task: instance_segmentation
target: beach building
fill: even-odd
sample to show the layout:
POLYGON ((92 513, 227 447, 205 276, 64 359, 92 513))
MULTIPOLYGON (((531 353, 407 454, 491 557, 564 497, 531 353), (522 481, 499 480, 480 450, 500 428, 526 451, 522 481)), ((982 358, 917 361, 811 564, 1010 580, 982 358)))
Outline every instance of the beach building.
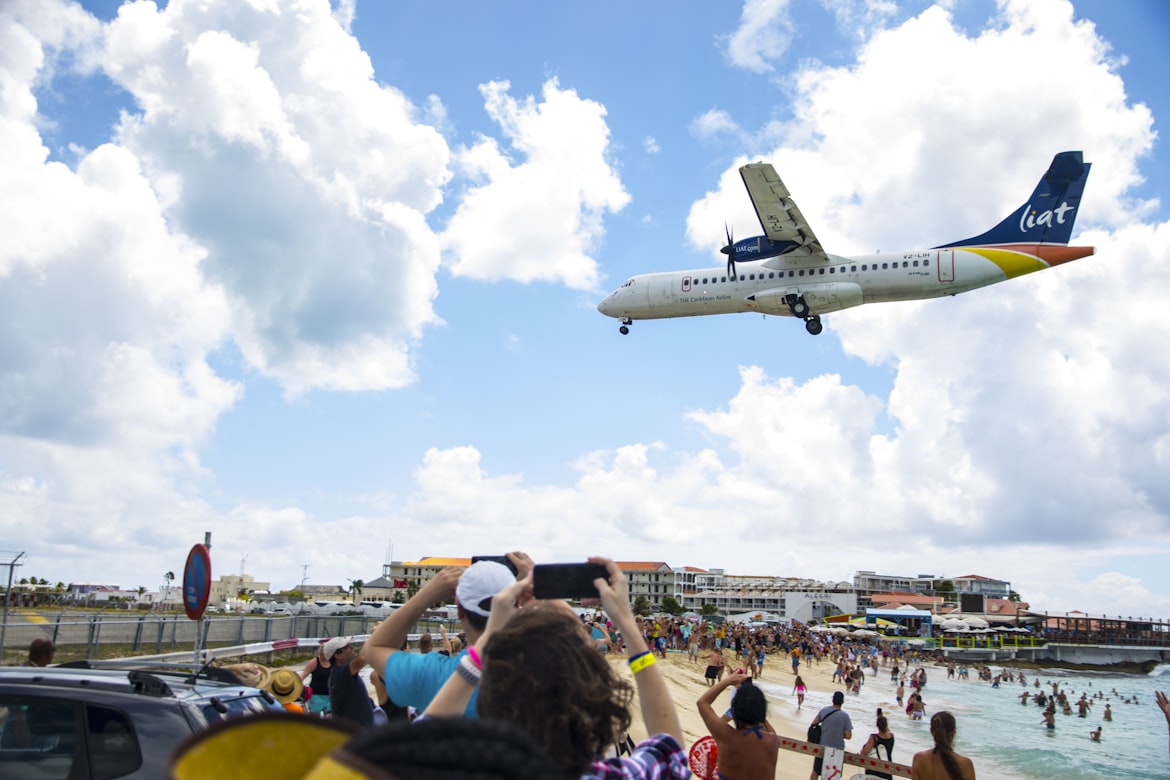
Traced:
POLYGON ((347 589, 340 585, 336 584, 326 584, 318 585, 304 584, 298 588, 302 593, 306 600, 321 599, 329 599, 336 600, 348 595, 347 589))
MULTIPOLYGON (((670 595, 688 611, 697 612, 713 607, 719 615, 764 612, 779 615, 783 620, 816 621, 837 614, 855 614, 869 607, 896 608, 900 606, 937 612, 958 608, 958 597, 963 594, 978 594, 985 600, 972 612, 992 611, 1006 615, 1016 609, 1005 600, 1010 593, 1010 582, 973 574, 950 578, 929 574, 910 576, 882 574, 871 571, 858 571, 852 581, 819 581, 814 579, 768 575, 732 574, 720 568, 705 569, 693 566, 674 567, 663 561, 618 561, 618 565, 628 578, 631 601, 643 596, 654 610, 661 610, 663 600, 670 595)), ((383 565, 381 575, 364 584, 361 595, 366 599, 400 601, 449 566, 469 566, 471 558, 428 556, 415 561, 394 561, 383 565)))
MULTIPOLYGON (((421 587, 440 571, 451 566, 470 566, 471 558, 441 557, 428 557, 415 561, 393 562, 383 565, 383 571, 380 577, 364 585, 362 590, 364 597, 371 599, 381 599, 393 601, 400 597, 404 597, 411 587, 421 587)), ((618 561, 618 566, 628 577, 631 600, 644 596, 657 608, 666 596, 680 597, 678 582, 693 583, 696 576, 702 574, 704 570, 689 567, 676 571, 664 562, 637 561, 633 562, 618 561)))
POLYGON ((211 583, 208 603, 213 605, 224 606, 230 602, 235 603, 241 599, 241 594, 249 596, 255 593, 269 593, 271 583, 258 581, 251 575, 243 574, 232 574, 230 575, 223 575, 211 583))
POLYGON ((880 606, 879 600, 891 601, 896 600, 921 608, 939 611, 945 603, 972 612, 982 612, 985 600, 1008 600, 1012 593, 1010 582, 975 574, 970 574, 954 577, 929 574, 920 574, 913 576, 882 574, 866 570, 859 570, 854 574, 853 585, 863 608, 880 606), (925 597, 939 597, 941 602, 926 602, 921 599, 925 597), (890 599, 890 595, 898 595, 901 599, 890 599))
POLYGON ((724 581, 723 586, 680 595, 679 599, 686 610, 701 613, 705 607, 713 606, 717 613, 725 616, 750 612, 757 613, 768 613, 778 616, 782 622, 798 621, 805 623, 822 620, 830 615, 853 614, 857 609, 857 597, 848 583, 801 583, 795 586, 784 582, 776 582, 752 586, 730 587, 724 581))
POLYGON ((382 572, 380 576, 363 584, 361 591, 364 599, 376 601, 396 602, 400 603, 405 601, 409 583, 405 576, 401 574, 395 575, 393 563, 385 563, 382 568, 382 572))
POLYGON ((618 566, 627 577, 631 601, 635 601, 640 597, 645 597, 654 608, 659 608, 664 598, 670 596, 678 599, 677 573, 665 562, 617 562, 618 566))

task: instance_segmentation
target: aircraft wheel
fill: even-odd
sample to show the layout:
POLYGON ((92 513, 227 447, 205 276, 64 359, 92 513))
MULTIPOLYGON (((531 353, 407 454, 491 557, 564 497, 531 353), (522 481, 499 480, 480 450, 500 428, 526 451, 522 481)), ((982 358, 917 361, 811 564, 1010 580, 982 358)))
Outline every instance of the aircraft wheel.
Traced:
POLYGON ((819 315, 809 318, 805 323, 806 329, 810 335, 818 335, 822 332, 823 328, 819 315))
POLYGON ((801 298, 800 298, 790 304, 790 308, 793 315, 800 318, 806 318, 810 310, 808 304, 801 298))
POLYGON ((629 329, 626 325, 622 325, 621 327, 620 325, 619 332, 623 335, 628 335, 629 333, 629 329))

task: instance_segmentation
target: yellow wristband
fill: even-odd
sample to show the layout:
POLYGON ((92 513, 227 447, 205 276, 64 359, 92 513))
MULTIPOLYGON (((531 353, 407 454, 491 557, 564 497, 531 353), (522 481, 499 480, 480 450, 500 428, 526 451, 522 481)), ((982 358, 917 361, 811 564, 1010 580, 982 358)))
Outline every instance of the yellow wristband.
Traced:
POLYGON ((656 660, 652 653, 648 653, 630 661, 629 666, 631 673, 635 675, 646 668, 655 664, 656 660))

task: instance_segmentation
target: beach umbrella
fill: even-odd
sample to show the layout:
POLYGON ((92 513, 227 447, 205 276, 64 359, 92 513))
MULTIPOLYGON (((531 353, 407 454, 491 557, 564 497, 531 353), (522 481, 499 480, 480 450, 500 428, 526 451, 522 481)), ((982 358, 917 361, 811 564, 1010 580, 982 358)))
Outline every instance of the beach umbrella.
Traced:
POLYGON ((849 633, 848 629, 840 626, 835 626, 828 629, 831 634, 839 636, 844 635, 849 633))
POLYGON ((969 616, 962 619, 970 628, 987 628, 990 624, 982 618, 975 616, 969 616))
POLYGON ((852 636, 863 637, 874 637, 880 635, 876 632, 868 629, 859 629, 852 632, 852 636))
POLYGON ((971 627, 964 620, 952 617, 944 620, 941 624, 942 629, 945 631, 964 631, 969 629, 971 627))

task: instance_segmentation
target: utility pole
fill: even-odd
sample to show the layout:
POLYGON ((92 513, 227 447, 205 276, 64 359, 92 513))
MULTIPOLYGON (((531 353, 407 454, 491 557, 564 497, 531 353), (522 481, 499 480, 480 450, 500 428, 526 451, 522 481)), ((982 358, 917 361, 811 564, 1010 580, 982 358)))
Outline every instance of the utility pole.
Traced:
POLYGON ((303 573, 300 588, 303 597, 304 595, 304 589, 306 585, 308 578, 308 571, 311 565, 307 564, 302 565, 303 573))

